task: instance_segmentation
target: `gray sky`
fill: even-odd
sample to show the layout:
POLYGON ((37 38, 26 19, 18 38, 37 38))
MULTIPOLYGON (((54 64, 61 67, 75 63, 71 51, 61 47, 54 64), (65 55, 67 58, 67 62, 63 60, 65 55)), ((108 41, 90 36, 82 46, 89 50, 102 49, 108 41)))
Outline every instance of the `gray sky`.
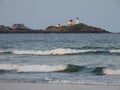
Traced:
POLYGON ((120 0, 0 0, 0 24, 2 24, 10 26, 15 23, 23 23, 29 27, 34 29, 38 28, 39 29, 44 29, 48 27, 50 25, 55 25, 60 23, 61 25, 65 25, 69 19, 73 19, 73 20, 77 17, 79 17, 80 22, 90 25, 98 27, 105 29, 109 31, 116 32, 120 32, 120 0))

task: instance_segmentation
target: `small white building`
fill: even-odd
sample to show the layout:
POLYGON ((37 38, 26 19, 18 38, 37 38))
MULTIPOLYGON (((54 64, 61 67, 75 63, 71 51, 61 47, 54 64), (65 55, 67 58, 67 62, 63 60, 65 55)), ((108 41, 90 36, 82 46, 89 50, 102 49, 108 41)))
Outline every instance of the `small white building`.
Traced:
POLYGON ((75 24, 79 24, 79 18, 76 18, 75 22, 73 23, 75 24))
POLYGON ((75 18, 77 19, 73 22, 73 20, 71 19, 67 22, 67 26, 76 25, 74 24, 79 24, 79 18, 75 18))
POLYGON ((57 24, 56 27, 61 27, 61 25, 59 24, 57 24))
POLYGON ((69 26, 73 25, 73 20, 71 19, 67 22, 67 26, 69 26))

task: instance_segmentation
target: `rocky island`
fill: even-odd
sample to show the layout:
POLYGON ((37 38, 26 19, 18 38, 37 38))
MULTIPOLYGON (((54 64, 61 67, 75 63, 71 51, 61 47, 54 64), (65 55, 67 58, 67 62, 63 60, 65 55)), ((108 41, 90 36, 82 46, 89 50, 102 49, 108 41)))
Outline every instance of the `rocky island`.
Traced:
POLYGON ((110 32, 103 29, 97 27, 89 26, 83 23, 78 23, 78 17, 74 23, 72 22, 74 21, 70 20, 68 21, 67 25, 62 25, 62 26, 59 24, 55 26, 48 26, 45 30, 39 29, 38 28, 37 30, 31 29, 27 27, 23 24, 13 24, 12 27, 1 25, 0 26, 0 33, 110 33, 110 32))
POLYGON ((110 32, 103 29, 96 27, 86 25, 82 23, 80 23, 75 25, 69 26, 59 26, 61 27, 54 26, 50 26, 48 27, 44 30, 40 29, 36 30, 24 27, 24 28, 19 27, 17 28, 10 27, 1 25, 0 28, 0 33, 108 33, 110 32))
POLYGON ((80 24, 77 24, 69 26, 62 26, 60 27, 50 26, 44 31, 47 32, 52 33, 50 32, 59 33, 108 33, 110 32, 103 29, 91 26, 86 25, 82 23, 78 23, 80 24))

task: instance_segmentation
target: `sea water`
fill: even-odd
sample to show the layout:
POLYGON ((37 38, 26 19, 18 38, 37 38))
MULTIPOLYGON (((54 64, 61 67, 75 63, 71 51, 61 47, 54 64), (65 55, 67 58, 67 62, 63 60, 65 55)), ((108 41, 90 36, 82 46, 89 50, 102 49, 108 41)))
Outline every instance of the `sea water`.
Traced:
POLYGON ((120 85, 120 34, 103 33, 99 34, 94 33, 96 34, 88 33, 84 34, 78 33, 80 34, 72 33, 61 34, 59 33, 50 33, 46 34, 0 34, 0 81, 5 82, 18 82, 23 83, 21 82, 38 83, 63 83, 84 84, 102 84, 107 85, 105 84, 116 85, 120 85))

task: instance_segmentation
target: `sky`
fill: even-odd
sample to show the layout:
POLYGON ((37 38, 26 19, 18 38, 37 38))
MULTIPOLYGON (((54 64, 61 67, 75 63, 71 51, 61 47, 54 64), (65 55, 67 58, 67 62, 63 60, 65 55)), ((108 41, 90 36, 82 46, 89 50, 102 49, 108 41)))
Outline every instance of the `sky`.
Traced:
POLYGON ((60 24, 62 25, 66 25, 67 21, 70 19, 76 20, 74 19, 78 16, 80 24, 81 23, 84 23, 88 25, 102 28, 108 31, 115 32, 120 32, 120 0, 0 0, 0 25, 12 26, 12 24, 17 23, 23 23, 27 26, 33 29, 44 29, 48 27, 48 26, 60 24))

